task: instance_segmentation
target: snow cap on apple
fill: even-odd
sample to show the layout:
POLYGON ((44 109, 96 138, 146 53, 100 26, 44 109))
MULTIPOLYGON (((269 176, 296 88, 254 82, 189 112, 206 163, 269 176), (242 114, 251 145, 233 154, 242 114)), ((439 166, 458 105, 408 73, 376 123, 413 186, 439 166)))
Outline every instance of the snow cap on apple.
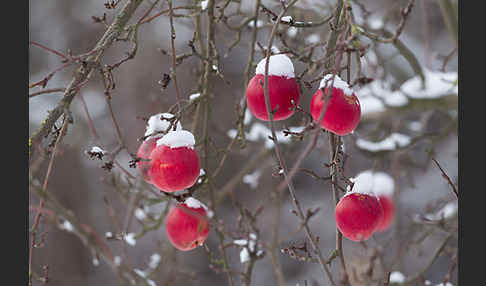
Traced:
MULTIPOLYGON (((294 112, 294 105, 298 104, 300 100, 300 94, 299 87, 295 79, 294 67, 289 57, 284 54, 271 55, 269 59, 268 76, 268 86, 270 105, 273 115, 273 120, 277 121, 289 118, 294 112)), ((246 92, 246 98, 248 107, 253 115, 260 120, 269 121, 264 92, 265 67, 267 58, 263 58, 258 64, 256 68, 256 74, 249 82, 246 92)))
MULTIPOLYGON (((271 76, 278 76, 288 78, 293 78, 295 77, 293 64, 289 57, 284 54, 279 54, 275 55, 270 55, 268 75, 271 76)), ((256 70, 256 74, 264 75, 265 73, 266 58, 263 58, 257 65, 256 70)))

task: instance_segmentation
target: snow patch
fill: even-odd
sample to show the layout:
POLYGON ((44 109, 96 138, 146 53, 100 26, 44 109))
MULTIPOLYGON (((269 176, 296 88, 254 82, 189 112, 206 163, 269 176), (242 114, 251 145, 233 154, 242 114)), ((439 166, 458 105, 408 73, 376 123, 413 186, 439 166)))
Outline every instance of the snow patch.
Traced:
POLYGON ((97 258, 93 258, 92 262, 94 266, 99 266, 100 263, 98 259, 97 258))
MULTIPOLYGON (((270 149, 274 147, 274 142, 269 138, 272 134, 270 129, 261 123, 257 122, 251 126, 250 131, 245 133, 246 140, 256 142, 262 139, 264 140, 264 144, 265 148, 270 149)), ((292 140, 292 136, 287 136, 281 131, 276 131, 276 136, 280 144, 289 144, 292 140)), ((236 137, 239 132, 235 129, 229 129, 226 134, 232 139, 236 137)), ((297 126, 287 128, 289 131, 298 133, 303 131, 305 127, 297 126)))
POLYGON ((189 97, 189 100, 192 101, 193 101, 200 97, 200 93, 193 93, 195 94, 191 94, 189 97))
POLYGON ((243 123, 244 125, 248 125, 251 121, 252 117, 253 117, 251 111, 247 108, 245 111, 244 121, 243 123))
POLYGON ((184 202, 187 207, 197 209, 202 207, 204 208, 203 204, 198 200, 192 197, 188 197, 184 202))
POLYGON ((281 17, 281 21, 284 22, 288 23, 292 22, 293 18, 290 16, 283 16, 285 17, 281 17))
POLYGON ((72 232, 74 229, 73 225, 67 220, 65 220, 61 225, 60 223, 59 228, 68 232, 72 232))
POLYGON ((391 83, 389 81, 375 80, 374 81, 362 88, 359 92, 359 96, 373 96, 377 97, 382 100, 386 105, 394 107, 399 107, 408 104, 408 100, 407 96, 400 91, 392 91, 391 83))
POLYGON ((362 98, 358 96, 361 108, 361 112, 362 116, 369 115, 367 114, 379 113, 385 111, 385 106, 382 101, 375 97, 371 96, 367 96, 362 98))
POLYGON ((293 126, 295 127, 290 127, 287 129, 291 132, 298 133, 302 132, 305 128, 305 126, 293 126))
MULTIPOLYGON (((167 132, 171 124, 170 123, 167 119, 171 119, 175 116, 174 115, 170 113, 160 113, 150 117, 147 123, 146 129, 145 136, 149 136, 155 133, 160 132, 167 132)), ((176 130, 182 130, 182 126, 179 121, 176 125, 176 130)), ((158 134, 153 136, 158 137, 162 136, 162 134, 158 134)))
POLYGON ((208 209, 206 209, 208 219, 209 218, 210 219, 214 216, 214 212, 212 210, 208 209))
MULTIPOLYGON (((268 75, 280 76, 288 78, 293 78, 295 77, 293 64, 289 57, 284 54, 274 55, 270 56, 269 65, 268 75)), ((258 64, 256 68, 256 74, 260 74, 265 75, 265 68, 266 58, 263 58, 258 64)))
POLYGON ((119 256, 115 256, 113 261, 115 265, 116 266, 120 266, 121 262, 121 257, 119 256))
POLYGON ((242 180, 243 180, 243 182, 247 184, 253 189, 255 189, 258 185, 258 181, 262 173, 262 172, 258 170, 250 174, 245 175, 242 180))
MULTIPOLYGON (((256 23, 256 27, 259 28, 264 26, 264 22, 261 20, 257 20, 256 23)), ((254 21, 250 21, 248 24, 248 27, 253 28, 255 27, 255 25, 254 21)))
POLYGON ((127 233, 129 234, 124 235, 123 239, 124 239, 126 243, 132 246, 135 246, 136 244, 135 233, 127 233))
POLYGON ((251 252, 254 252, 256 243, 255 240, 251 239, 249 242, 248 247, 251 252))
POLYGON ((93 146, 90 151, 92 153, 98 153, 105 154, 105 151, 99 147, 97 146, 93 146))
POLYGON ((356 141, 357 146, 362 149, 372 152, 387 151, 395 150, 398 146, 399 148, 405 147, 411 143, 410 137, 406 135, 398 133, 393 133, 383 140, 378 142, 374 142, 365 140, 360 138, 356 141))
POLYGON ((252 252, 254 252, 256 248, 256 241, 257 237, 254 233, 250 233, 249 236, 250 239, 249 240, 245 239, 234 240, 233 243, 240 246, 245 246, 242 250, 240 253, 240 258, 242 264, 247 261, 249 261, 241 258, 243 254, 243 257, 249 255, 248 250, 252 252), (247 244, 248 246, 247 248, 246 246, 247 244))
POLYGON ((137 208, 135 211, 135 217, 139 220, 143 220, 147 217, 144 210, 140 208, 137 208))
POLYGON ((150 261, 148 265, 151 269, 155 269, 158 266, 161 259, 161 256, 157 253, 155 253, 150 256, 150 261))
POLYGON ((373 16, 375 17, 369 17, 368 22, 369 27, 374 30, 376 30, 380 29, 384 27, 384 24, 383 19, 377 16, 373 16))
POLYGON ((188 131, 184 130, 180 130, 176 131, 171 131, 169 132, 160 139, 158 140, 157 141, 156 145, 158 146, 163 145, 171 147, 169 148, 187 147, 193 149, 195 144, 195 139, 192 133, 188 131))
POLYGON ((287 36, 291 38, 293 38, 297 35, 298 29, 295 27, 289 27, 287 31, 287 36))
POLYGON ((184 202, 188 207, 197 209, 203 207, 206 212, 206 214, 208 218, 212 218, 214 216, 214 212, 211 210, 204 204, 198 200, 192 197, 188 197, 184 202))
POLYGON ((240 255, 240 261, 241 263, 245 263, 249 261, 250 259, 248 249, 245 247, 241 250, 240 255))
POLYGON ((320 89, 324 87, 330 87, 333 82, 333 88, 338 88, 343 90, 344 94, 349 96, 353 94, 353 91, 346 82, 341 79, 338 75, 334 75, 334 82, 332 81, 333 75, 334 74, 328 74, 321 80, 319 88, 320 89))
POLYGON ((210 0, 205 0, 201 1, 201 7, 202 11, 206 10, 207 9, 208 1, 210 0))
POLYGON ((390 274, 389 282, 392 283, 401 283, 405 282, 405 277, 402 273, 398 271, 395 271, 390 274))
MULTIPOLYGON (((256 123, 254 124, 253 124, 251 129, 249 133, 247 134, 246 138, 250 141, 257 141, 260 139, 264 139, 265 143, 264 144, 265 148, 270 149, 274 147, 274 141, 268 137, 272 135, 271 130, 264 125, 260 123, 256 123)), ((278 132, 277 130, 276 134, 277 140, 281 143, 287 144, 291 142, 291 138, 290 136, 286 136, 282 133, 284 132, 278 132)))
POLYGON ((363 193, 373 193, 377 195, 383 195, 390 196, 393 194, 395 186, 393 178, 389 175, 383 172, 375 172, 371 170, 367 170, 360 173, 354 178, 349 179, 354 183, 353 190, 354 192, 363 193))
POLYGON ((245 239, 241 239, 237 240, 234 240, 233 243, 240 246, 244 246, 248 244, 248 241, 245 239))
POLYGON ((392 91, 391 83, 388 81, 378 80, 374 80, 374 81, 360 89, 355 93, 358 97, 360 102, 362 115, 381 112, 385 111, 386 107, 399 107, 404 106, 408 104, 408 99, 406 95, 402 92, 400 90, 392 91))
POLYGON ((227 136, 233 139, 234 138, 237 136, 238 132, 236 129, 229 129, 227 132, 227 136))
POLYGON ((457 214, 458 208, 458 206, 457 201, 453 201, 449 203, 448 203, 438 211, 435 213, 430 213, 425 215, 425 219, 426 218, 430 220, 436 220, 447 219, 452 217, 457 214))
POLYGON ((141 277, 145 278, 147 277, 147 273, 146 273, 143 271, 139 269, 134 269, 134 272, 141 277))
POLYGON ((425 81, 425 89, 422 89, 422 83, 421 79, 418 75, 410 79, 403 83, 401 87, 401 91, 407 95, 412 98, 421 99, 433 99, 452 94, 457 94, 457 86, 456 82, 458 78, 457 72, 436 72, 425 69, 423 70, 425 81))
POLYGON ((420 131, 422 128, 422 123, 419 121, 413 121, 409 123, 408 126, 409 129, 416 132, 420 131))
MULTIPOLYGON (((280 51, 277 46, 272 45, 271 50, 274 53, 279 53, 280 51)), ((261 50, 261 47, 257 44, 255 44, 254 49, 257 50, 261 50)), ((263 50, 265 50, 269 47, 265 46, 262 46, 263 50)), ((264 69, 263 70, 264 72, 264 69)))
POLYGON ((320 35, 318 34, 312 34, 308 36, 305 40, 306 43, 309 44, 315 44, 320 42, 320 35))

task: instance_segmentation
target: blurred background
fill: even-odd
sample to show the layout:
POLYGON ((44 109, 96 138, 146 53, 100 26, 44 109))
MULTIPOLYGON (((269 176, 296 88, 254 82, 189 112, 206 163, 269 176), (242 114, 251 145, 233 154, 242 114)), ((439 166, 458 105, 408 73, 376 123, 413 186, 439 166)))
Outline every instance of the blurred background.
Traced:
MULTIPOLYGON (((448 272, 452 284, 457 286, 457 272, 453 261, 457 248, 457 201, 449 184, 431 158, 435 158, 453 182, 457 183, 458 163, 457 110, 457 42, 444 20, 439 1, 416 0, 399 40, 413 54, 425 78, 425 89, 418 91, 420 79, 415 69, 394 44, 377 43, 361 36, 361 42, 371 46, 361 59, 361 75, 375 79, 371 84, 354 87, 362 108, 361 122, 353 134, 343 137, 346 159, 344 172, 349 178, 369 169, 388 173, 395 181, 396 216, 392 228, 361 244, 343 239, 344 254, 349 271, 364 274, 369 264, 373 263, 374 275, 381 278, 386 271, 399 272, 405 277, 412 277, 423 270, 447 236, 452 235, 442 253, 422 274, 433 286, 443 282, 448 272), (417 217, 437 218, 444 206, 450 206, 441 223, 423 224, 417 217), (385 148, 391 134, 402 134, 407 140, 385 148), (383 260, 369 259, 378 250, 383 260)), ((59 148, 47 189, 83 223, 90 226, 105 242, 115 256, 146 275, 156 285, 228 285, 226 274, 212 270, 205 246, 185 252, 177 251, 168 243, 163 223, 136 239, 136 244, 123 247, 121 240, 105 238, 107 232, 117 233, 107 204, 122 223, 130 210, 125 190, 145 188, 128 185, 124 174, 115 166, 110 172, 102 168, 103 162, 92 159, 86 154, 96 143, 82 99, 105 149, 112 152, 118 145, 115 129, 105 99, 103 82, 98 72, 70 104, 74 121, 59 148)), ((253 126, 268 125, 246 113, 245 130, 248 134, 246 148, 234 144, 220 173, 213 182, 216 193, 231 188, 233 196, 226 196, 214 210, 227 232, 226 243, 245 235, 244 229, 238 227, 239 212, 233 205, 234 200, 253 213, 263 205, 256 221, 259 248, 272 242, 275 224, 279 224, 279 249, 301 244, 305 241, 304 231, 297 232, 300 221, 291 211, 293 206, 286 189, 281 196, 281 208, 276 207, 274 189, 282 180, 278 175, 278 164, 271 148, 266 153, 265 136, 257 137, 253 126)), ((111 93, 113 111, 128 149, 117 154, 117 161, 135 177, 138 170, 129 167, 130 153, 136 154, 147 123, 141 118, 168 111, 176 102, 173 81, 163 90, 160 82, 171 67, 169 19, 165 14, 140 27, 138 34, 139 43, 136 56, 113 71, 116 87, 111 93)), ((104 23, 95 23, 92 16, 101 17, 106 13, 107 24, 111 23, 125 0, 114 9, 105 9, 104 0, 69 1, 48 0, 29 2, 29 40, 64 53, 69 49, 76 55, 91 51, 106 29, 104 23)), ((44 246, 34 250, 33 271, 42 276, 44 265, 48 265, 49 285, 119 285, 120 281, 110 266, 100 259, 61 223, 44 217, 39 229, 46 233, 44 246)), ((210 123, 211 137, 216 148, 226 148, 232 138, 238 116, 236 107, 244 95, 244 71, 247 65, 252 25, 243 26, 240 43, 229 49, 237 34, 219 22, 216 26, 216 44, 220 59, 218 70, 224 77, 210 76, 209 86, 213 95, 210 123)), ((317 180, 300 171, 294 178, 297 195, 304 210, 320 208, 308 223, 314 234, 320 236, 319 245, 326 258, 335 248, 334 208, 330 182, 317 180)), ((394 32, 401 19, 400 10, 408 5, 408 1, 364 0, 351 2, 356 22, 378 32, 382 27, 394 32)), ((287 285, 328 285, 321 272, 319 264, 299 261, 280 251, 276 253, 287 285)), ((287 45, 297 50, 309 45, 320 43, 314 51, 312 58, 322 57, 330 25, 311 28, 291 28, 281 24, 279 28, 287 45)), ((60 57, 36 46, 29 45, 29 83, 39 81, 61 65, 60 57)), ((289 119, 276 124, 282 138, 282 151, 290 168, 309 141, 310 133, 301 140, 283 136, 283 128, 304 126, 307 119, 303 113, 297 113, 289 119)), ((167 206, 167 197, 155 203, 138 200, 129 232, 139 233, 145 225, 154 225, 167 206)), ((41 94, 29 99, 29 134, 33 133, 62 97, 62 93, 41 94)), ((335 1, 301 1, 286 13, 299 21, 316 21, 332 14, 335 1)), ((199 93, 197 68, 200 62, 195 56, 185 59, 177 68, 177 79, 182 97, 187 102, 191 94, 199 93)), ((329 148, 327 134, 322 133, 315 148, 301 166, 323 177, 328 176, 329 148)), ((265 256, 255 262, 252 278, 252 285, 277 285, 270 253, 265 252, 265 256)), ((189 53, 188 41, 192 39, 194 28, 192 18, 178 18, 174 18, 176 54, 189 53)), ((116 64, 132 48, 131 42, 119 41, 107 50, 101 64, 116 64)), ((67 86, 75 70, 74 65, 56 73, 45 88, 59 88, 67 86)), ((265 47, 272 25, 271 18, 260 12, 257 41, 265 47)), ((246 264, 240 261, 241 247, 233 246, 226 248, 230 267, 236 271, 245 271, 246 264)), ((43 182, 49 160, 35 157, 29 166, 33 177, 43 182)), ((241 0, 241 16, 229 17, 228 24, 238 26, 253 9, 253 0, 241 0)), ((306 111, 319 82, 313 82, 311 88, 303 87, 300 104, 306 111)), ((219 258, 217 233, 212 228, 206 247, 219 258)), ((176 12, 185 15, 201 12, 199 1, 175 1, 174 6, 194 5, 194 10, 176 12)), ((132 19, 139 19, 151 6, 151 1, 143 1, 132 19)), ((203 190, 194 196, 209 206, 208 190, 203 190)), ((281 10, 278 1, 262 1, 277 14, 281 10)), ((296 74, 302 73, 306 67, 302 62, 293 60, 296 74)), ((210 161, 210 169, 216 169, 222 156, 216 154, 210 161)), ((183 119, 182 124, 187 130, 193 125, 191 113, 183 119)), ((154 6, 153 14, 168 8, 165 0, 154 6)), ((224 15, 235 13, 239 4, 230 2, 224 15)), ((329 267, 337 278, 339 266, 336 259, 329 267)), ((256 48, 254 65, 264 57, 260 49, 256 48)), ((30 206, 38 206, 38 197, 31 193, 30 206)), ((285 49, 279 37, 273 43, 278 50, 285 49)), ((29 226, 33 223, 35 212, 31 208, 29 226)), ((352 80, 357 72, 356 66, 351 67, 352 80)), ((238 286, 242 280, 235 274, 235 281, 238 286)), ((366 285, 353 280, 351 285, 366 285)), ((419 279, 416 285, 428 285, 419 279)), ((311 81, 316 74, 303 79, 311 81)), ((220 6, 228 1, 215 1, 220 6)), ((37 279, 33 285, 43 285, 37 279)))

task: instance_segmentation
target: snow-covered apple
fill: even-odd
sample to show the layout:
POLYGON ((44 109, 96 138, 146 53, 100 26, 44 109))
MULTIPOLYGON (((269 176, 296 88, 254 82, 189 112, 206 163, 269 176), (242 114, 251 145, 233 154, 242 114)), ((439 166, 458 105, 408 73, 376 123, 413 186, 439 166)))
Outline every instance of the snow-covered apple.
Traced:
MULTIPOLYGON (((300 98, 300 94, 299 87, 295 79, 294 68, 290 58, 283 54, 279 54, 270 56, 268 75, 268 87, 271 110, 274 111, 273 118, 275 121, 287 119, 294 113, 294 104, 299 104, 300 98)), ((258 64, 256 70, 256 74, 249 82, 246 92, 246 98, 248 107, 254 116, 260 120, 269 121, 264 92, 264 79, 266 58, 263 58, 258 64)))
MULTIPOLYGON (((150 117, 147 123, 146 129, 145 136, 147 136, 138 149, 137 156, 140 160, 137 164, 140 172, 147 183, 151 183, 151 179, 148 173, 151 167, 151 162, 149 159, 150 153, 154 150, 156 146, 156 142, 159 138, 163 136, 163 133, 167 132, 171 125, 169 120, 175 116, 170 113, 160 113, 154 115, 150 117)), ((179 121, 175 126, 176 130, 183 130, 179 121)))
POLYGON ((351 133, 357 126, 360 120, 361 112, 360 102, 353 91, 346 82, 336 75, 334 77, 334 84, 333 81, 333 74, 327 74, 321 81, 318 89, 311 100, 310 109, 311 114, 315 122, 317 123, 325 105, 324 95, 321 89, 324 88, 326 94, 331 97, 327 106, 324 117, 321 122, 321 127, 331 132, 341 136, 351 133), (332 94, 330 89, 332 82, 333 84, 332 94))
POLYGON ((383 219, 383 209, 377 197, 371 193, 361 193, 352 191, 342 197, 336 206, 335 211, 335 217, 336 225, 340 232, 347 238, 353 241, 363 241, 369 239, 383 219))
POLYGON ((189 198, 183 203, 179 203, 169 211, 168 216, 167 214, 165 225, 166 233, 172 245, 178 249, 184 251, 192 250, 198 246, 201 246, 207 238, 209 234, 210 226, 206 208, 201 202, 193 198, 189 198))
POLYGON ((394 197, 393 197, 395 185, 392 177, 386 173, 372 170, 367 170, 358 174, 355 178, 351 179, 354 183, 353 190, 359 192, 372 192, 377 196, 384 211, 384 216, 376 231, 382 232, 388 229, 391 225, 394 219, 395 207, 394 197))
POLYGON ((183 130, 171 131, 157 140, 155 149, 151 153, 149 157, 151 161, 151 166, 147 174, 151 178, 151 182, 160 189, 165 192, 173 192, 182 190, 190 187, 194 185, 198 178, 200 173, 200 164, 197 152, 194 150, 195 140, 193 135, 189 131, 183 130))

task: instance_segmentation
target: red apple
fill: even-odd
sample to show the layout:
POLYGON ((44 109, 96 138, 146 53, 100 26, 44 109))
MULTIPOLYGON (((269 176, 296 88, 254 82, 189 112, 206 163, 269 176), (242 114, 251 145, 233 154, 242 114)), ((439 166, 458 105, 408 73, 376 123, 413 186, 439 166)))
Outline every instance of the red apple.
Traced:
POLYGON ((336 226, 345 237, 354 241, 361 241, 366 240, 371 236, 383 219, 383 209, 377 197, 370 193, 364 193, 350 192, 341 198, 335 209, 335 216, 336 226))
POLYGON ((350 180, 354 182, 353 191, 358 192, 369 192, 375 194, 379 200, 384 212, 384 217, 376 231, 384 231, 388 229, 392 223, 394 218, 395 206, 393 195, 395 183, 393 178, 386 173, 372 170, 367 170, 359 173, 356 177, 350 180))
POLYGON ((178 249, 184 251, 192 250, 198 246, 201 246, 208 237, 210 226, 206 210, 201 204, 199 207, 189 206, 186 200, 186 202, 178 204, 170 210, 166 218, 165 227, 167 236, 172 245, 178 249))
POLYGON ((321 88, 325 87, 326 96, 331 96, 323 119, 321 122, 321 127, 340 136, 346 135, 352 132, 357 126, 360 120, 361 112, 360 104, 358 99, 354 92, 349 87, 347 83, 342 80, 336 75, 334 79, 332 94, 331 93, 330 87, 332 83, 332 74, 328 74, 322 80, 319 88, 316 92, 311 100, 310 111, 315 122, 317 123, 325 104, 321 88))
MULTIPOLYGON (((299 87, 295 79, 293 64, 289 58, 283 54, 278 54, 270 57, 268 76, 268 87, 270 104, 272 111, 275 111, 273 118, 275 121, 287 119, 294 113, 294 105, 291 103, 298 104, 300 100, 300 96, 299 87)), ((269 121, 264 94, 264 78, 266 57, 258 63, 256 70, 256 74, 249 82, 246 92, 246 98, 248 107, 254 116, 260 120, 269 121)))
MULTIPOLYGON (((149 159, 151 152, 155 149, 157 140, 161 138, 164 133, 168 132, 169 127, 171 127, 171 123, 170 120, 175 116, 170 113, 160 113, 154 115, 150 117, 147 123, 145 134, 146 137, 144 141, 140 146, 138 150, 137 155, 141 160, 137 164, 140 172, 147 183, 151 183, 151 179, 148 172, 151 167, 151 162, 149 159)), ((176 130, 182 130, 181 122, 180 124, 179 120, 175 126, 176 130)))
POLYGON ((157 141, 157 145, 148 158, 151 160, 151 167, 148 173, 151 179, 152 183, 164 192, 174 192, 186 189, 194 185, 198 178, 200 173, 200 164, 197 152, 194 149, 194 137, 190 132, 183 130, 178 131, 171 131, 157 141))
POLYGON ((379 195, 381 196, 378 196, 379 200, 384 212, 384 216, 376 231, 378 232, 382 232, 387 230, 391 225, 393 221, 394 217, 395 209, 395 205, 392 196, 383 195, 379 195))
POLYGON ((151 167, 151 160, 149 160, 150 153, 155 149, 156 145, 156 141, 161 138, 151 137, 150 137, 144 141, 140 146, 137 153, 137 157, 141 159, 140 160, 137 164, 140 172, 147 183, 151 183, 151 179, 148 173, 151 167))

